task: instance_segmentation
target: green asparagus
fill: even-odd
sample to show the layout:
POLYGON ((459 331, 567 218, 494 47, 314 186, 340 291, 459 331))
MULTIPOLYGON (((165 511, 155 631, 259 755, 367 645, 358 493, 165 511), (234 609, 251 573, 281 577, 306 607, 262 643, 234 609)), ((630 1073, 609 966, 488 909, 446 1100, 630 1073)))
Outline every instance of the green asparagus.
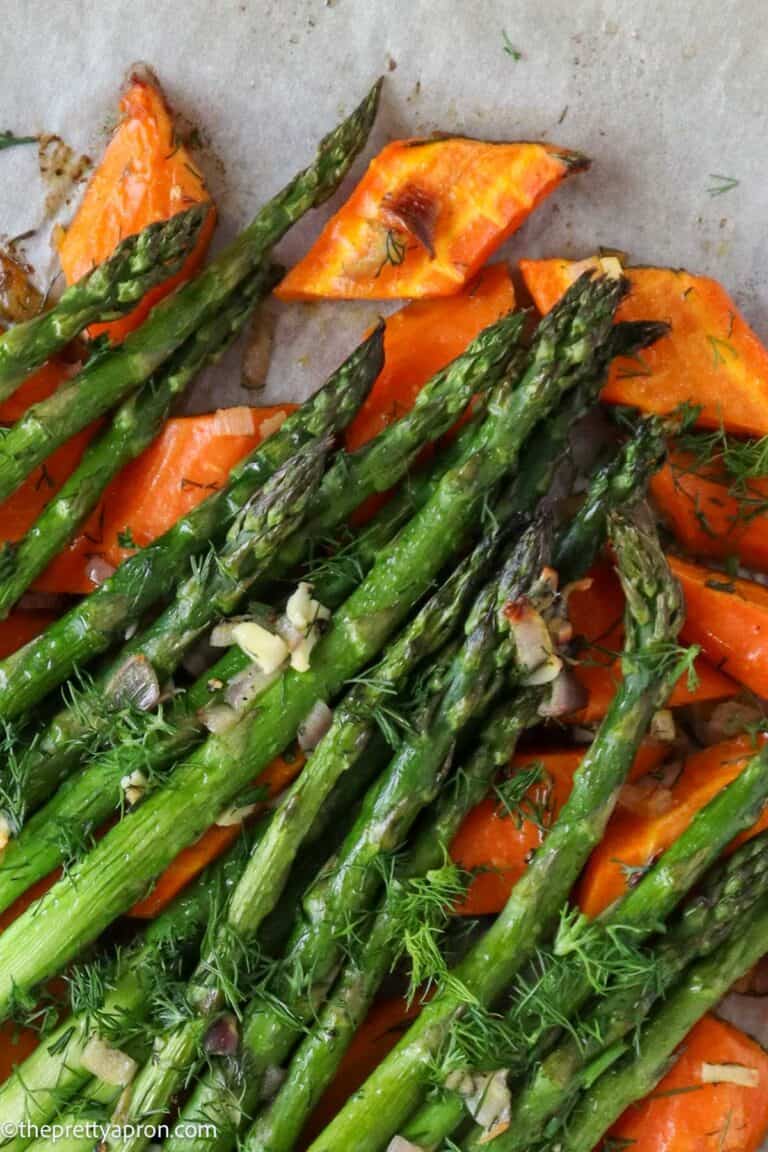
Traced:
POLYGON ((380 326, 339 368, 319 392, 286 419, 282 426, 233 470, 226 486, 200 503, 151 544, 131 556, 101 586, 52 625, 46 632, 0 663, 0 716, 7 720, 24 713, 61 682, 119 637, 133 619, 164 595, 186 569, 190 559, 207 549, 211 537, 221 537, 261 485, 306 441, 346 427, 381 368, 383 334, 380 326))
POLYGON ((216 360, 237 335, 258 302, 274 285, 278 270, 268 265, 243 282, 218 314, 204 323, 189 341, 185 343, 164 368, 116 411, 109 428, 88 446, 79 465, 47 505, 37 520, 17 544, 5 543, 0 551, 0 618, 5 617, 19 598, 53 559, 73 538, 95 507, 108 483, 131 460, 138 456, 155 438, 168 415, 173 400, 180 395, 205 364, 216 360))
POLYGON ((680 984, 642 1030, 631 1053, 614 1067, 603 1073, 583 1096, 570 1118, 567 1133, 548 1147, 554 1152, 592 1152, 606 1131, 626 1108, 652 1091, 674 1061, 675 1051, 692 1028, 764 954, 768 937, 768 900, 764 896, 750 916, 733 925, 733 932, 728 942, 711 956, 691 966, 686 972, 680 984))
POLYGON ((450 982, 427 1007, 399 1044, 312 1145, 312 1152, 326 1152, 353 1144, 361 1152, 384 1149, 422 1099, 431 1063, 438 1056, 454 1022, 465 1011, 468 997, 481 1006, 490 1006, 512 981, 517 971, 551 928, 592 848, 600 839, 622 783, 651 720, 680 673, 675 639, 682 620, 681 593, 671 576, 652 529, 614 514, 610 526, 627 600, 624 677, 601 728, 576 773, 572 793, 498 919, 454 971, 450 982))
POLYGON ((0 442, 0 500, 6 499, 58 446, 112 408, 148 379, 203 321, 220 308, 238 284, 262 262, 271 248, 302 215, 328 198, 333 193, 367 139, 376 112, 380 87, 379 81, 349 118, 322 141, 316 160, 272 199, 232 244, 206 267, 199 275, 153 309, 145 323, 116 348, 90 362, 66 387, 31 407, 0 442))
POLYGON ((91 323, 116 319, 132 309, 152 287, 173 275, 180 267, 195 244, 210 205, 200 203, 167 220, 151 224, 137 234, 123 240, 110 257, 65 291, 52 309, 34 318, 11 328, 0 336, 0 401, 11 395, 27 376, 70 342, 91 323))

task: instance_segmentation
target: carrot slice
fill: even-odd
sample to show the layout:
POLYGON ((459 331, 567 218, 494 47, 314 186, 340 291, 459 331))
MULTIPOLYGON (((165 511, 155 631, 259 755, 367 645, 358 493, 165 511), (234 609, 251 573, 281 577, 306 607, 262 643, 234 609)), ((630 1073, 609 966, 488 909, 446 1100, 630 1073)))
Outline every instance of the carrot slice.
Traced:
POLYGON ((301 1142, 301 1147, 308 1147, 311 1142, 330 1122, 349 1098, 363 1083, 385 1057, 389 1054, 420 1010, 422 1002, 418 997, 410 1006, 403 998, 378 1000, 353 1038, 340 1063, 334 1079, 322 1097, 309 1121, 301 1142))
POLYGON ((16 611, 0 622, 0 659, 4 659, 46 629, 55 617, 41 613, 37 614, 16 611))
MULTIPOLYGON (((39 467, 34 470, 17 491, 0 504, 0 538, 4 541, 15 541, 21 538, 33 524, 51 498, 77 466, 89 442, 97 430, 97 424, 83 430, 64 444, 39 467)), ((53 589, 64 591, 68 589, 53 589)))
MULTIPOLYGON (((173 119, 160 87, 150 79, 134 74, 120 101, 122 117, 87 188, 80 207, 59 245, 60 262, 68 284, 78 280, 109 256, 124 237, 138 233, 149 224, 166 219, 197 203, 210 201, 209 192, 187 149, 176 138, 173 119)), ((215 211, 209 211, 195 246, 178 273, 153 288, 129 315, 106 325, 93 325, 90 335, 106 332, 116 343, 141 324, 153 306, 196 272, 204 259, 215 224, 215 211)))
POLYGON ((485 267, 463 291, 447 299, 417 301, 399 310, 387 319, 384 340, 384 365, 374 385, 348 430, 346 440, 349 450, 357 449, 410 409, 423 385, 436 373, 462 352, 481 330, 515 307, 515 294, 507 264, 500 263, 485 267))
MULTIPOLYGON (((718 282, 680 270, 661 268, 626 268, 632 291, 616 313, 619 320, 667 320, 672 326, 669 334, 634 359, 620 358, 613 363, 602 397, 607 403, 635 406, 643 411, 666 415, 684 402, 701 406, 700 424, 752 436, 768 434, 768 351, 739 313, 732 299, 718 282)), ((584 269, 598 264, 596 259, 576 262, 559 260, 521 261, 520 266, 526 284, 540 311, 545 314, 584 269)))
POLYGON ((0 423, 13 423, 22 416, 31 405, 49 397, 77 371, 78 365, 54 358, 34 373, 10 396, 0 404, 0 423))
MULTIPOLYGON (((498 797, 491 795, 474 808, 466 817, 450 846, 450 854, 453 860, 467 870, 480 870, 471 882, 465 898, 456 909, 458 915, 475 916, 500 913, 506 903, 512 890, 525 871, 531 855, 543 841, 547 822, 554 818, 570 794, 574 775, 584 755, 584 748, 534 751, 518 755, 512 760, 512 767, 519 770, 538 762, 542 768, 541 778, 528 791, 526 809, 518 815, 506 812, 498 797)), ((653 770, 667 755, 668 745, 648 739, 640 748, 630 778, 634 780, 653 770)))
MULTIPOLYGON (((578 894, 579 905, 592 918, 625 894, 638 869, 645 869, 679 837, 697 813, 741 772, 756 750, 751 737, 742 736, 701 750, 688 757, 678 778, 664 797, 665 805, 659 806, 659 796, 649 792, 646 803, 634 803, 631 811, 623 807, 618 808, 608 824, 604 838, 592 854, 581 879, 578 894)), ((768 810, 757 822, 738 842, 751 837, 768 827, 768 810)))
MULTIPOLYGON (((607 561, 599 561, 591 571, 592 585, 588 590, 574 590, 569 599, 569 616, 574 629, 574 637, 582 646, 579 663, 574 666, 574 674, 589 695, 586 707, 567 719, 576 724, 590 724, 601 720, 607 711, 621 677, 619 654, 623 643, 623 625, 624 599, 620 584, 612 566, 607 561)), ((699 684, 689 688, 687 674, 680 678, 670 697, 669 706, 674 707, 692 703, 730 698, 738 693, 738 686, 700 655, 694 664, 699 684)))
POLYGON ((686 1038, 674 1065, 646 1099, 630 1107, 611 1129, 605 1147, 626 1148, 634 1152, 757 1152, 768 1133, 768 1053, 754 1040, 730 1024, 709 1015, 700 1020, 686 1038), (703 1066, 711 1064, 732 1065, 757 1072, 758 1084, 754 1088, 728 1082, 711 1084, 703 1082, 703 1066))
POLYGON ((9 1079, 15 1068, 23 1062, 37 1047, 40 1041, 40 1034, 32 1029, 21 1027, 9 1022, 0 1026, 0 1084, 9 1079))
POLYGON ((703 467, 688 453, 673 450, 667 464, 650 479, 650 490, 657 509, 685 550, 696 557, 724 559, 735 555, 747 567, 763 571, 768 570, 768 514, 760 510, 768 499, 768 480, 751 480, 746 483, 743 493, 734 496, 724 471, 715 465, 703 467))
MULTIPOLYGON (((146 898, 133 906, 128 915, 142 919, 153 919, 209 864, 220 856, 241 834, 241 825, 220 826, 212 825, 197 842, 182 851, 159 878, 151 892, 146 898)), ((290 757, 279 756, 268 765, 255 783, 268 789, 270 798, 280 793, 299 773, 305 762, 305 756, 298 751, 290 757)))
POLYGON ((685 600, 686 616, 681 635, 685 642, 698 644, 711 661, 736 680, 761 696, 768 695, 768 588, 756 582, 738 578, 731 578, 721 572, 709 570, 671 555, 669 561, 671 569, 682 585, 685 600))
POLYGON ((224 484, 231 469, 259 443, 294 406, 281 405, 276 407, 227 409, 221 412, 169 420, 158 437, 143 454, 129 464, 110 484, 79 535, 52 563, 35 584, 35 589, 60 593, 86 593, 94 589, 88 574, 89 563, 95 555, 116 567, 137 547, 145 546, 172 526, 175 521, 224 484))
POLYGON ((309 252, 288 274, 276 291, 286 301, 319 297, 381 299, 452 295, 471 279, 488 258, 524 221, 542 199, 554 190, 568 173, 586 168, 584 157, 549 145, 530 143, 494 143, 458 138, 393 141, 372 161, 365 175, 341 210, 332 217, 309 252))

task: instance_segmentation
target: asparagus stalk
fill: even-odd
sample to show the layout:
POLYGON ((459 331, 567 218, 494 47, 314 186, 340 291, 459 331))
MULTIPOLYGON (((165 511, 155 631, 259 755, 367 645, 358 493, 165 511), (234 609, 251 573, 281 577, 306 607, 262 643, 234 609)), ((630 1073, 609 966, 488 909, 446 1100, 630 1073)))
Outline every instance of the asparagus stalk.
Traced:
MULTIPOLYGON (((312 501, 303 530, 285 543, 271 568, 270 576, 292 570, 302 557, 312 539, 320 538, 337 526, 369 495, 390 485, 400 477, 425 441, 439 436, 463 410, 474 392, 494 380, 516 355, 522 317, 509 315, 484 331, 465 352, 424 386, 411 412, 353 455, 339 457, 316 490, 309 489, 312 501)), ((107 671, 89 693, 78 692, 75 701, 59 712, 19 764, 25 810, 32 810, 79 761, 84 740, 93 744, 89 728, 110 734, 113 722, 107 671)), ((171 609, 151 629, 126 647, 113 665, 113 672, 133 653, 142 652, 160 672, 173 670, 168 655, 193 639, 189 627, 179 626, 179 612, 171 609)), ((198 629, 203 627, 205 610, 213 620, 216 609, 212 596, 201 586, 197 587, 198 629)), ((189 597, 179 592, 182 619, 190 614, 189 597)), ((386 513, 388 532, 402 515, 386 513)), ((243 669, 239 668, 220 677, 224 681, 243 669)), ((325 604, 340 603, 336 597, 325 604)), ((16 815, 9 823, 19 823, 16 815)))
MULTIPOLYGON (((534 1070, 525 1086, 513 1101, 508 1129, 493 1141, 494 1152, 523 1152, 541 1139, 549 1144, 568 1128, 569 1107, 587 1083, 600 1056, 613 1061, 632 1047, 632 1035, 659 1001, 663 1000, 691 963, 708 956, 722 946, 768 892, 768 833, 742 846, 730 859, 714 869, 700 892, 686 903, 677 919, 648 958, 652 968, 608 992, 583 1019, 574 1020, 571 1031, 534 1070)), ((488 1141, 481 1129, 465 1144, 468 1149, 482 1148, 488 1141)), ((768 756, 763 761, 764 772, 768 756)))
POLYGON ((286 419, 282 426, 232 471, 227 485, 192 509, 159 538, 126 560, 103 584, 32 642, 0 663, 0 716, 7 720, 24 713, 71 674, 101 652, 123 633, 128 624, 168 591, 185 570, 191 558, 207 548, 210 540, 226 531, 258 489, 303 443, 347 426, 381 368, 382 331, 380 326, 337 370, 319 392, 286 419))
MULTIPOLYGON (((293 1147, 311 1111, 330 1082, 342 1056, 365 1016, 398 948, 396 917, 398 891, 413 876, 423 876, 442 865, 445 853, 467 812, 483 798, 499 770, 510 762, 520 733, 538 719, 538 707, 546 698, 548 688, 520 692, 510 701, 499 705, 482 734, 476 750, 440 794, 428 820, 385 899, 360 954, 351 958, 319 1015, 317 1021, 294 1054, 286 1078, 273 1102, 247 1133, 244 1146, 251 1150, 269 1148, 271 1152, 286 1152, 293 1147)), ((637 468, 637 451, 626 445, 611 464, 612 483, 605 484, 606 469, 600 469, 592 480, 584 505, 593 508, 591 516, 580 516, 564 534, 585 568, 572 570, 568 578, 575 579, 589 566, 608 512, 641 498, 648 476, 637 468), (576 546, 576 532, 583 532, 582 548, 576 546), (603 517, 596 515, 598 502, 603 505, 603 517)), ((530 465, 505 503, 512 505, 529 497, 541 486, 544 491, 558 453, 572 426, 574 395, 552 422, 551 439, 541 434, 538 452, 529 454, 530 465)), ((216 1100, 229 1099, 221 1093, 220 1075, 202 1080, 183 1116, 195 1120, 216 1110, 216 1100)), ((223 1150, 225 1141, 207 1142, 205 1148, 223 1150)), ((243 1101, 245 1113, 253 1102, 248 1094, 243 1101)), ((562 534, 553 547, 556 555, 561 551, 562 534)), ((226 1131, 228 1117, 222 1115, 220 1129, 226 1131)), ((650 470, 657 456, 654 452, 648 462, 650 470)))
POLYGON ((488 495, 516 466, 520 449, 532 427, 555 406, 564 393, 592 375, 596 355, 610 333, 613 310, 626 287, 620 282, 585 278, 577 282, 540 326, 529 369, 518 387, 499 390, 467 460, 444 477, 432 497, 397 536, 362 583, 339 610, 313 655, 313 665, 305 674, 289 670, 258 699, 258 708, 244 716, 232 729, 213 736, 176 768, 167 788, 156 793, 107 834, 82 862, 0 936, 0 1014, 7 1013, 15 989, 30 988, 57 970, 143 894, 148 883, 209 824, 212 813, 224 809, 293 738, 299 726, 318 700, 328 701, 380 651, 385 642, 472 532, 488 495))
POLYGON ((614 514, 610 526, 627 600, 626 639, 624 661, 625 676, 606 717, 576 775, 572 793, 498 919, 453 972, 451 981, 426 1007, 399 1044, 312 1145, 312 1152, 353 1146, 361 1152, 384 1149, 422 1099, 432 1060, 438 1056, 454 1021, 465 1012, 468 997, 481 1006, 490 1006, 509 984, 553 924, 591 850, 599 842, 621 786, 652 717, 664 700, 679 674, 679 661, 669 657, 683 616, 679 589, 671 576, 652 529, 614 514))
POLYGON ((89 445, 79 465, 46 507, 21 541, 15 544, 6 543, 0 551, 0 618, 4 618, 22 594, 75 535, 93 510, 107 485, 128 462, 138 456, 155 438, 168 415, 171 405, 206 363, 215 361, 236 337, 258 302, 274 285, 278 269, 268 266, 259 269, 236 290, 220 312, 204 323, 170 360, 163 370, 120 406, 107 430, 89 445))
POLYGON ((625 1109, 651 1092, 674 1062, 675 1052, 691 1029, 764 954, 768 937, 768 900, 763 896, 750 916, 733 925, 733 931, 727 943, 713 954, 691 966, 678 986, 642 1030, 632 1051, 614 1067, 603 1073, 581 1098, 569 1120, 568 1131, 551 1146, 553 1152, 592 1152, 606 1131, 625 1109))
MULTIPOLYGON (((417 663, 443 646, 463 614, 469 596, 497 547, 497 540, 482 542, 426 605, 365 682, 357 685, 340 709, 333 726, 277 810, 266 839, 252 857, 228 907, 226 925, 201 960, 188 995, 199 1017, 166 1037, 138 1077, 132 1095, 130 1116, 137 1119, 162 1114, 189 1071, 212 1013, 220 1006, 225 989, 231 988, 243 941, 251 939, 281 894, 290 867, 322 805, 342 772, 349 770, 375 729, 375 710, 403 686, 404 677, 417 663)), ((447 750, 458 731, 497 683, 501 626, 496 619, 514 583, 523 579, 519 553, 512 570, 493 580, 479 598, 466 629, 468 640, 454 662, 452 681, 435 717, 422 732, 406 741, 380 782, 371 789, 338 855, 313 884, 303 901, 305 916, 299 918, 288 949, 291 974, 280 982, 279 998, 288 997, 290 1011, 299 1029, 337 962, 341 929, 370 902, 383 875, 375 866, 383 850, 396 844, 439 784, 447 750), (306 988, 297 974, 311 972, 311 982, 306 988)), ((260 1003, 246 1029, 245 1048, 251 1078, 257 1082, 266 1057, 272 1064, 296 1033, 285 1021, 286 1008, 266 1010, 267 1028, 258 1017, 266 1011, 260 1003), (266 1031, 270 1036, 266 1055, 257 1041, 266 1031)), ((536 560, 538 549, 527 539, 523 561, 536 560)))
POLYGON ((108 259, 66 290, 51 310, 12 328, 0 335, 0 401, 13 393, 25 377, 73 340, 83 329, 93 322, 113 320, 131 310, 152 287, 171 276, 178 270, 196 242, 202 223, 209 210, 209 204, 198 204, 167 220, 151 224, 137 234, 123 240, 108 259))
POLYGON ((380 87, 378 82, 351 116, 322 141, 315 161, 263 207, 241 235, 194 279, 155 307, 145 323, 114 350, 91 361, 71 383, 46 400, 32 406, 0 442, 0 500, 6 499, 35 467, 44 461, 56 448, 120 402, 146 380, 191 335, 203 320, 219 309, 239 283, 262 262, 267 253, 299 218, 333 193, 367 139, 376 112, 380 87))

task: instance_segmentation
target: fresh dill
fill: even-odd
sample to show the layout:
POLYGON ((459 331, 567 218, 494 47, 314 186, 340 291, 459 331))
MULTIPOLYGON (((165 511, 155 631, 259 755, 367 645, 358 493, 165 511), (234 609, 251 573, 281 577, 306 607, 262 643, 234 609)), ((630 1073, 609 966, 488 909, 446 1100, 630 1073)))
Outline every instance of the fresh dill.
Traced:
POLYGON ((546 828, 551 820, 552 810, 552 788, 551 781, 541 761, 536 761, 495 783, 493 792, 505 817, 514 820, 518 829, 527 821, 534 823, 539 828, 546 828))
POLYGON ((0 150, 3 150, 19 146, 34 144, 38 143, 38 138, 35 136, 18 136, 9 130, 0 130, 0 150))
POLYGON ((514 60, 515 62, 519 62, 523 57, 522 53, 512 42, 506 30, 502 30, 502 41, 504 53, 514 60))
POLYGON ((706 190, 709 196, 713 198, 729 193, 740 185, 740 180, 736 178, 722 174, 710 173, 709 178, 711 182, 706 190))

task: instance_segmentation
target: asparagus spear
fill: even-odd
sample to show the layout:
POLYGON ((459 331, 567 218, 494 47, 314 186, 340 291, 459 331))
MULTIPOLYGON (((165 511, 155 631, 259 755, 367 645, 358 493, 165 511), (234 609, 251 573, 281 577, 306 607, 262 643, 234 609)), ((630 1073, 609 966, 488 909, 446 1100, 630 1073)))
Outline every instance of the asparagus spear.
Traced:
MULTIPOLYGON (((768 894, 768 834, 764 834, 742 846, 732 857, 714 869, 700 892, 688 901, 649 958, 650 970, 609 991, 584 1018, 573 1021, 570 1032, 534 1070, 525 1086, 513 1101, 508 1129, 493 1141, 494 1152, 522 1152, 540 1139, 549 1145, 562 1131, 567 1131, 569 1106, 588 1082, 598 1059, 603 1055, 613 1060, 632 1047, 631 1033, 644 1021, 659 1000, 663 1000, 691 963, 708 956, 725 944, 737 925, 748 919, 753 907, 768 894)), ((465 1144, 468 1149, 483 1147, 488 1142, 481 1129, 465 1144)), ((762 758, 764 772, 768 756, 762 758)))
POLYGON ((32 642, 0 663, 0 715, 6 720, 24 713, 75 670, 82 667, 123 633, 128 624, 168 591, 185 570, 190 559, 208 547, 211 536, 221 536, 268 477, 305 442, 346 426, 381 368, 382 331, 380 326, 337 370, 319 392, 286 419, 280 429, 260 445, 232 472, 226 486, 192 509, 159 538, 126 560, 111 577, 32 642))
POLYGON ((69 438, 120 402, 146 380, 191 335, 203 320, 219 309, 239 283, 261 263, 270 249, 302 215, 333 193, 367 139, 376 111, 380 87, 379 81, 348 119, 322 141, 315 161, 263 207, 237 239, 190 282, 156 306, 144 324, 115 349, 89 363, 71 383, 46 400, 32 406, 0 442, 0 500, 6 499, 33 469, 69 438))
POLYGON ((259 269, 237 288, 220 312, 204 323, 170 360, 159 373, 120 406, 107 430, 89 445, 79 465, 46 507, 21 541, 15 544, 7 543, 0 550, 0 618, 4 618, 22 594, 75 535, 94 508, 107 485, 128 462, 138 456, 154 439, 168 415, 173 400, 180 395, 205 364, 216 360, 235 338, 258 302, 274 285, 279 270, 269 266, 259 269))
POLYGON ((541 324, 528 369, 520 385, 499 391, 466 461, 445 476, 432 497, 386 549, 364 581, 340 609, 313 655, 313 665, 305 674, 289 670, 258 699, 258 707, 226 732, 213 736, 176 768, 168 785, 111 830, 72 872, 0 935, 0 1014, 7 1013, 14 988, 27 989, 50 975, 142 895, 151 879, 207 827, 212 813, 224 809, 291 740, 316 701, 333 699, 343 684, 370 662, 434 579, 470 535, 490 491, 515 468, 520 448, 534 424, 556 405, 561 395, 593 374, 597 352, 611 331, 611 318, 625 287, 621 282, 585 278, 577 282, 541 324))
POLYGON ((438 1055, 454 1021, 466 1010, 468 996, 477 1004, 490 1006, 510 983, 519 969, 551 927, 591 849, 599 842, 616 797, 652 717, 664 700, 680 672, 674 642, 682 620, 680 591, 669 572, 652 528, 614 514, 611 531, 627 602, 624 678, 606 717, 576 775, 572 793, 498 919, 454 971, 450 983, 426 1007, 399 1044, 312 1145, 312 1152, 319 1152, 353 1145, 361 1152, 384 1148, 422 1099, 431 1061, 438 1055))
MULTIPOLYGON (((323 803, 342 772, 349 770, 375 729, 375 710, 402 687, 404 676, 415 664, 441 648, 461 618, 472 590, 497 549, 498 540, 482 541, 398 638, 368 679, 353 689, 324 740, 278 808, 266 838, 253 855, 230 901, 225 927, 202 958, 188 995, 199 1017, 163 1039, 152 1060, 145 1065, 134 1086, 129 1117, 138 1119, 163 1113, 193 1064, 212 1013, 220 1006, 225 989, 231 988, 244 941, 251 939, 280 896, 289 869, 323 803)), ((473 711, 481 707, 497 683, 503 627, 496 618, 514 586, 531 578, 523 563, 539 558, 535 541, 529 539, 500 579, 495 577, 480 596, 467 624, 467 642, 452 664, 453 677, 437 715, 422 731, 405 741, 381 781, 372 788, 330 869, 322 872, 303 901, 306 919, 299 918, 289 946, 291 975, 280 981, 280 998, 287 994, 298 1027, 336 964, 341 930, 370 901, 383 875, 374 865, 384 849, 396 843, 439 784, 447 748, 473 711), (298 974, 312 972, 310 986, 304 988, 298 974)), ((256 1038, 269 1031, 268 1060, 274 1062, 296 1031, 285 1023, 286 1009, 268 1011, 258 1005, 256 1024, 248 1023, 245 1045, 250 1065, 254 1080, 262 1069, 265 1055, 256 1038), (267 1026, 257 1017, 263 1012, 268 1018, 267 1026)))
MULTIPOLYGON (((538 707, 547 697, 549 688, 520 692, 510 701, 499 705, 484 731, 478 747, 440 795, 429 818, 386 897, 359 956, 352 956, 312 1029, 293 1056, 287 1077, 273 1102, 249 1130, 244 1142, 248 1149, 270 1148, 270 1152, 287 1152, 297 1140, 310 1111, 330 1081, 349 1042, 366 1015, 375 994, 391 964, 398 946, 396 913, 398 893, 411 877, 423 876, 441 866, 446 850, 467 812, 484 797, 497 772, 511 760, 520 733, 538 719, 538 707)), ((620 450, 609 467, 612 483, 606 484, 606 468, 600 469, 591 482, 585 503, 592 514, 579 516, 555 543, 555 554, 560 553, 563 536, 585 568, 570 570, 569 579, 577 578, 591 563, 608 511, 640 499, 650 470, 656 466, 657 452, 648 453, 646 473, 638 468, 638 447, 630 443, 620 450), (577 532, 583 534, 582 547, 577 547, 577 532), (603 517, 597 516, 597 505, 602 503, 603 517)), ((528 456, 532 463, 506 503, 523 500, 537 487, 536 480, 540 475, 544 489, 557 452, 547 451, 547 439, 542 435, 539 453, 528 456)), ((215 1078, 209 1077, 198 1086, 183 1116, 195 1121, 215 1110, 217 1098, 227 1100, 215 1078)), ((549 446, 563 444, 571 427, 572 405, 566 404, 558 415, 549 446)), ((242 1103, 246 1114, 254 1102, 247 1094, 242 1103)), ((205 1147, 224 1149, 223 1139, 205 1147)), ((645 443, 646 433, 641 428, 635 438, 645 443)), ((226 1132, 226 1115, 219 1127, 226 1132)))
POLYGON ((52 310, 11 328, 0 336, 0 401, 12 394, 24 379, 93 322, 113 320, 131 310, 152 287, 171 276, 178 270, 196 242, 202 223, 209 210, 209 204, 198 204, 167 220, 151 224, 137 234, 123 240, 108 259, 66 290, 52 310))
POLYGON ((554 1152, 592 1152, 606 1131, 629 1105, 649 1094, 663 1077, 674 1060, 675 1052, 690 1030, 764 954, 768 937, 768 900, 764 896, 751 915, 734 924, 732 935, 726 944, 712 955, 692 965, 686 972, 682 981, 642 1030, 632 1051, 614 1067, 603 1073, 582 1097, 570 1118, 567 1133, 548 1147, 554 1152))
MULTIPOLYGON (((522 317, 509 315, 484 331, 467 351, 425 385, 411 411, 356 453, 338 458, 312 496, 308 523, 283 546, 270 574, 289 571, 300 559, 312 537, 321 537, 342 521, 370 494, 395 482, 424 443, 445 431, 477 390, 483 388, 515 358, 522 317)), ((127 659, 139 652, 151 662, 157 674, 170 674, 174 660, 195 636, 189 622, 194 611, 198 631, 223 608, 203 580, 192 581, 192 587, 177 594, 177 603, 147 631, 129 643, 90 691, 79 691, 21 757, 16 769, 15 801, 7 817, 10 827, 17 828, 26 812, 33 811, 78 762, 87 741, 90 752, 101 731, 111 738, 114 726, 111 684, 127 659)), ((118 781, 136 769, 128 748, 109 758, 112 768, 100 764, 62 797, 53 798, 56 817, 82 824, 76 805, 85 802, 89 824, 108 817, 118 781)), ((206 702, 193 692, 194 700, 182 701, 170 717, 171 734, 162 726, 164 761, 189 748, 204 727, 198 712, 206 702)), ((367 557, 359 556, 355 564, 369 568, 375 554, 374 538, 385 543, 403 520, 410 501, 395 501, 393 509, 385 511, 378 528, 371 528, 367 557)), ((203 681, 228 681, 246 668, 247 657, 235 653, 223 669, 213 669, 203 681)), ((42 842, 35 836, 25 838, 35 854, 41 848, 50 868, 59 861, 50 854, 51 834, 46 833, 42 842)), ((322 603, 335 607, 351 587, 348 578, 346 584, 322 590, 322 603)), ((154 715, 148 716, 145 724, 150 740, 158 733, 154 715)), ((145 740, 140 748, 145 776, 150 756, 145 740)), ((17 887, 29 878, 28 868, 14 874, 17 887)), ((227 611, 234 611, 236 600, 230 596, 227 611)), ((462 459, 452 449, 448 459, 462 459)), ((243 595, 251 584, 242 582, 243 595)), ((138 721, 133 717, 134 740, 138 721)), ((55 831, 53 842, 61 842, 55 831)))

